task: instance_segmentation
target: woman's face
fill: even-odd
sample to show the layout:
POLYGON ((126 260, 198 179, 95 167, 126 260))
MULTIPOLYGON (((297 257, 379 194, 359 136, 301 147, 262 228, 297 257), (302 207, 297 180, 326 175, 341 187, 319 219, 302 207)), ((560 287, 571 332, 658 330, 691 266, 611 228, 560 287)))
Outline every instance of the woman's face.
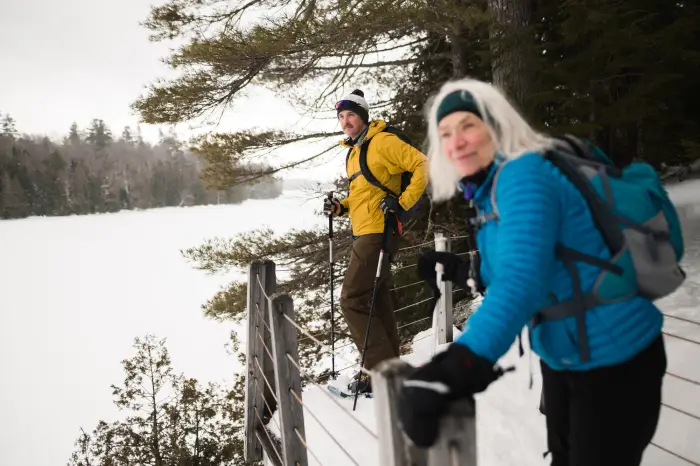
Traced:
POLYGON ((441 142, 442 150, 452 162, 455 168, 462 177, 472 175, 492 162, 495 156, 494 144, 489 130, 485 122, 474 114, 466 111, 458 111, 450 114, 442 118, 438 126, 438 132, 441 142))

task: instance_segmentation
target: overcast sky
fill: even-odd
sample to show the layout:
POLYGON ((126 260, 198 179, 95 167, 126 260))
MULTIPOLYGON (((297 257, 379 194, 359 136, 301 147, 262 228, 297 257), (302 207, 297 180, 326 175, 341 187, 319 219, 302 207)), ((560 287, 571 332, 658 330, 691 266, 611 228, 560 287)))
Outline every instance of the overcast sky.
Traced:
MULTIPOLYGON (((82 128, 87 127, 93 118, 103 118, 115 135, 120 135, 124 126, 136 127, 139 118, 130 110, 130 104, 144 92, 147 85, 159 78, 172 76, 174 72, 160 61, 174 44, 155 43, 148 41, 148 31, 137 23, 147 18, 151 5, 164 2, 149 0, 0 0, 0 113, 13 115, 19 132, 44 135, 60 141, 74 121, 82 128)), ((253 126, 266 128, 273 127, 291 129, 301 125, 299 116, 289 104, 265 90, 255 90, 236 104, 235 108, 226 115, 218 130, 240 129, 253 126)), ((287 174, 288 177, 323 179, 342 170, 342 157, 327 157, 319 162, 287 174)), ((143 136, 152 142, 157 142, 158 127, 142 125, 143 136)), ((177 126, 178 135, 188 136, 204 129, 192 128, 192 123, 177 126)), ((307 157, 313 154, 313 149, 295 148, 294 157, 307 157)))

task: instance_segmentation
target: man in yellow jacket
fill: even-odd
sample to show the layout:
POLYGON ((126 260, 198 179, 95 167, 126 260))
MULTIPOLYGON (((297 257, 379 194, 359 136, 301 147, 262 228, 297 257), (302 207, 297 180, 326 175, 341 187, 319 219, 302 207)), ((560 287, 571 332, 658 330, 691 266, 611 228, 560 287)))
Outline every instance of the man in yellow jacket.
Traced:
MULTIPOLYGON (((349 215, 352 227, 353 241, 351 256, 343 283, 340 302, 343 313, 358 351, 362 352, 369 319, 370 308, 385 222, 385 214, 395 219, 416 204, 427 187, 427 157, 395 134, 387 131, 387 123, 380 120, 369 121, 369 107, 361 90, 355 90, 337 103, 336 108, 340 124, 347 138, 339 144, 347 148, 346 171, 350 184, 348 197, 341 199, 325 199, 324 208, 329 215, 340 216, 349 215), (363 144, 366 152, 366 169, 376 179, 374 184, 368 180, 360 165, 363 144), (406 172, 413 173, 409 183, 402 192, 402 176, 406 172), (385 188, 377 186, 377 182, 385 188)), ((399 340, 392 293, 393 282, 388 260, 384 260, 377 288, 372 320, 365 358, 365 368, 371 369, 382 361, 399 356, 399 340)), ((353 392, 367 393, 372 391, 371 380, 358 374, 348 388, 353 392)), ((396 230, 391 228, 386 254, 390 257, 396 252, 396 230)))

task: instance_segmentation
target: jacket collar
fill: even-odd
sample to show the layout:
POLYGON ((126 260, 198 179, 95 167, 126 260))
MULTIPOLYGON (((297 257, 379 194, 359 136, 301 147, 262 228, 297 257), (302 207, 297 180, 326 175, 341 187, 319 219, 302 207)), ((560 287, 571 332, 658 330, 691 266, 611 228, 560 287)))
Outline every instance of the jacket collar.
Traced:
POLYGON ((463 197, 468 201, 474 200, 476 203, 480 203, 484 197, 489 195, 491 185, 495 174, 503 163, 505 163, 505 159, 501 154, 497 154, 484 181, 478 186, 472 183, 460 181, 458 185, 463 194, 463 197))

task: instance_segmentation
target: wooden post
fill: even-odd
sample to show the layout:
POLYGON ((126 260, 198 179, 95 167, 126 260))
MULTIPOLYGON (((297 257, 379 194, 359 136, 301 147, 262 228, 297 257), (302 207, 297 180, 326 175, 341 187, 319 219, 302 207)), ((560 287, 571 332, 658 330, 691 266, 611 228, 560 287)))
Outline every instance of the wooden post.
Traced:
POLYGON ((275 451, 281 452, 281 443, 272 441, 269 435, 269 430, 266 434, 266 427, 262 426, 258 426, 255 432, 257 439, 263 446, 265 453, 263 460, 263 466, 285 466, 280 461, 278 457, 275 453, 275 451))
POLYGON ((268 329, 269 325, 268 300, 264 297, 275 293, 276 285, 275 263, 269 260, 261 261, 256 260, 249 265, 248 298, 248 344, 246 368, 245 416, 244 421, 245 435, 244 454, 246 461, 259 461, 263 459, 263 451, 264 443, 260 442, 255 434, 257 427, 261 427, 260 419, 266 424, 277 407, 273 392, 268 385, 275 387, 274 366, 267 350, 272 351, 271 333, 268 329))
POLYGON ((289 322, 285 316, 294 321, 295 317, 292 297, 285 294, 274 294, 270 299, 270 323, 272 335, 273 357, 279 409, 280 428, 283 446, 282 456, 286 466, 307 466, 308 462, 306 449, 299 439, 295 430, 305 439, 303 408, 292 393, 292 390, 302 399, 300 373, 288 358, 288 354, 294 361, 298 362, 297 332, 295 327, 289 322))
POLYGON ((380 453, 379 465, 386 466, 477 466, 475 406, 473 399, 463 400, 452 403, 447 414, 441 419, 439 436, 435 444, 429 449, 418 448, 406 437, 401 428, 397 412, 398 396, 403 382, 413 371, 413 366, 397 358, 380 363, 375 369, 373 380, 373 390, 376 401, 376 411, 380 453))
POLYGON ((264 320, 265 324, 261 327, 261 334, 263 335, 264 345, 262 352, 262 363, 263 374, 268 383, 262 381, 263 387, 263 411, 264 413, 263 420, 266 424, 277 409, 277 404, 275 394, 275 383, 274 364, 267 351, 272 352, 272 337, 270 329, 270 319, 269 308, 270 304, 268 298, 276 293, 276 267, 274 262, 270 260, 264 260, 261 264, 259 274, 259 281, 258 286, 262 285, 263 293, 260 297, 261 300, 259 304, 260 317, 264 320))
POLYGON ((426 452, 413 445, 403 432, 399 423, 397 408, 398 396, 402 382, 413 370, 412 366, 403 360, 396 358, 381 362, 375 369, 375 374, 372 378, 373 395, 376 400, 376 414, 380 455, 379 463, 383 466, 404 466, 425 465, 427 461, 426 452))
MULTIPOLYGON (((436 344, 452 343, 453 339, 453 319, 452 282, 442 280, 443 268, 441 264, 436 264, 437 278, 437 283, 441 293, 441 297, 437 302, 435 311, 436 315, 433 331, 435 335, 436 344)), ((450 241, 442 232, 435 232, 435 250, 449 252, 451 248, 450 241)))
POLYGON ((260 423, 256 414, 256 409, 261 417, 263 413, 263 389, 264 383, 255 360, 262 361, 263 348, 261 340, 256 336, 263 326, 259 318, 259 314, 256 310, 256 305, 262 301, 262 290, 258 285, 257 279, 261 266, 260 261, 253 261, 249 267, 249 278, 247 290, 248 298, 248 326, 246 372, 245 408, 244 425, 245 438, 244 449, 244 457, 247 462, 261 461, 263 457, 263 447, 256 434, 256 428, 260 423))
POLYGON ((449 412, 441 419, 440 434, 434 446, 430 448, 428 459, 428 466, 477 466, 476 428, 475 413, 475 404, 473 399, 466 399, 452 403, 449 412))

